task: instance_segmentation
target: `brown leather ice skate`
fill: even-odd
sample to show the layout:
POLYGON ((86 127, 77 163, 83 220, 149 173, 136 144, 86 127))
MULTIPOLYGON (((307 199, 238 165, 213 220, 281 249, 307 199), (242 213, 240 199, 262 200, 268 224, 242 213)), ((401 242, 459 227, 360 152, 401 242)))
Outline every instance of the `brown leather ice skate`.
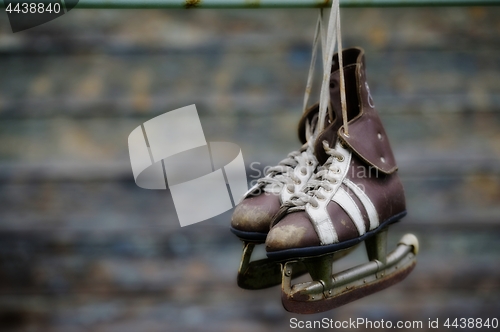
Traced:
POLYGON ((385 131, 375 108, 365 76, 364 52, 359 47, 342 51, 343 65, 339 67, 339 55, 334 55, 330 83, 331 104, 334 114, 342 114, 342 126, 332 122, 320 131, 315 142, 315 154, 321 166, 301 192, 291 197, 274 217, 273 226, 266 239, 267 257, 283 262, 282 279, 282 301, 287 310, 299 313, 314 313, 334 308, 387 287, 401 280, 409 274, 415 265, 418 242, 413 235, 406 235, 392 253, 386 256, 386 228, 406 215, 404 190, 398 176, 396 163, 385 131), (340 273, 332 275, 332 259, 351 247, 365 240, 370 262, 340 273), (314 281, 291 285, 292 274, 298 262, 305 265, 314 281), (334 95, 341 93, 345 81, 345 109, 334 95), (333 133, 329 128, 339 126, 333 133))

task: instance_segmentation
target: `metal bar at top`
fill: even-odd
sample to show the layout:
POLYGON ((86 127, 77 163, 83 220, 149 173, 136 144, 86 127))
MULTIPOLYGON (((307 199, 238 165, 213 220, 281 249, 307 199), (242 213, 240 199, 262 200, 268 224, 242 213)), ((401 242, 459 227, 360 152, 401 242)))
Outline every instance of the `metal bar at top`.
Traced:
MULTIPOLYGON (((211 8, 215 9, 230 8, 310 8, 327 7, 331 6, 331 0, 80 0, 76 8, 91 8, 102 9, 106 8, 143 9, 194 8, 211 8)), ((340 0, 341 7, 401 7, 444 6, 485 6, 500 5, 500 0, 340 0)))

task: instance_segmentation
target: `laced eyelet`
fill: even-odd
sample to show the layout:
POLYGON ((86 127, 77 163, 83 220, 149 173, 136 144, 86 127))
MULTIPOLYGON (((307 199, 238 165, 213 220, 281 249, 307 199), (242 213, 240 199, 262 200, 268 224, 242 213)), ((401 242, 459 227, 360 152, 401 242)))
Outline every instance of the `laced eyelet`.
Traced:
POLYGON ((301 169, 302 176, 303 175, 307 175, 308 174, 307 169, 303 169, 305 168, 301 169))
POLYGON ((293 191, 289 191, 291 190, 287 187, 286 189, 288 193, 293 194, 294 194, 295 190, 293 191))
POLYGON ((344 156, 340 155, 342 156, 337 156, 336 158, 339 162, 343 162, 345 160, 344 156))
POLYGON ((325 188, 325 191, 330 193, 331 192, 333 191, 333 188, 329 187, 328 186, 326 190, 325 188))

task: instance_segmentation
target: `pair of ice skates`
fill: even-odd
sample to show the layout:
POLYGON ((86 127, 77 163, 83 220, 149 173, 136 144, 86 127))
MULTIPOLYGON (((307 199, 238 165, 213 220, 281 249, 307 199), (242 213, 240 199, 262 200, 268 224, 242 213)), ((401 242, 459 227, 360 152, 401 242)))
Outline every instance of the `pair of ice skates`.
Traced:
POLYGON ((352 48, 333 55, 329 83, 329 103, 327 112, 321 112, 318 104, 309 108, 299 122, 299 138, 304 145, 274 167, 250 189, 234 211, 230 230, 244 242, 242 259, 238 274, 238 286, 248 289, 260 289, 282 284, 282 303, 288 311, 299 313, 313 313, 329 310, 383 289, 405 278, 415 266, 418 243, 416 237, 410 234, 405 235, 392 253, 386 254, 387 227, 406 215, 404 191, 397 173, 397 166, 385 131, 375 109, 365 75, 364 51, 358 48, 352 48), (369 262, 334 275, 332 265, 335 260, 345 255, 361 241, 365 241, 369 262), (268 259, 250 261, 254 245, 265 243, 268 259), (292 278, 309 272, 312 281, 292 285, 292 278))

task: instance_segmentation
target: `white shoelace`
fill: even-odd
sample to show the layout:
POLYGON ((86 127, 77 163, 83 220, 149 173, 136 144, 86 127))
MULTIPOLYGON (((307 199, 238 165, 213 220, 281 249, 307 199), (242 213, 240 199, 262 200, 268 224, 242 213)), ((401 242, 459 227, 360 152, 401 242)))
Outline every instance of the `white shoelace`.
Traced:
POLYGON ((299 151, 294 151, 288 154, 286 158, 279 162, 277 166, 272 167, 266 172, 266 176, 257 180, 258 185, 263 187, 265 192, 279 194, 285 185, 288 192, 295 193, 295 185, 301 184, 301 180, 296 176, 294 172, 297 167, 300 167, 300 170, 304 175, 308 173, 307 167, 316 163, 316 159, 313 153, 313 148, 311 143, 305 143, 299 151))
POLYGON ((292 196, 284 205, 290 207, 299 208, 300 210, 304 209, 306 204, 310 204, 314 207, 318 206, 317 200, 326 198, 318 191, 322 187, 325 191, 329 192, 333 191, 332 184, 339 182, 335 175, 340 173, 340 169, 336 165, 337 162, 342 162, 344 159, 343 155, 334 149, 329 147, 328 142, 323 141, 323 147, 326 153, 330 156, 323 166, 319 167, 314 176, 310 179, 302 192, 299 192, 292 196))
MULTIPOLYGON (((323 50, 323 67, 324 71, 320 97, 318 128, 318 132, 324 129, 327 109, 330 105, 330 86, 331 70, 336 41, 338 45, 338 55, 340 82, 340 94, 342 113, 344 135, 348 137, 348 124, 344 77, 343 66, 340 21, 340 13, 339 0, 333 0, 326 37, 326 52, 323 50)), ((324 165, 318 168, 316 173, 308 182, 303 191, 295 193, 284 205, 290 207, 289 213, 295 210, 304 210, 306 204, 310 204, 314 207, 318 206, 318 199, 322 199, 326 198, 318 191, 321 188, 328 192, 333 191, 332 184, 339 182, 334 175, 340 173, 340 169, 334 165, 338 161, 342 161, 343 157, 340 153, 333 148, 330 148, 327 141, 323 141, 323 147, 326 153, 330 156, 327 160, 324 165)), ((319 30, 323 39, 321 12, 317 24, 315 39, 315 45, 317 45, 317 35, 319 30)), ((309 76, 308 78, 308 87, 310 87, 309 76)), ((325 45, 324 39, 321 44, 325 45)), ((308 100, 304 100, 305 105, 308 100)), ((306 88, 306 96, 308 91, 306 88)))
POLYGON ((322 46, 322 59, 325 59, 326 55, 325 54, 325 47, 322 45, 325 45, 325 35, 322 17, 323 15, 323 9, 320 9, 316 26, 312 50, 312 55, 307 80, 303 104, 303 111, 305 112, 308 107, 308 103, 310 96, 312 88, 315 69, 316 60, 317 56, 317 49, 320 42, 322 46))

